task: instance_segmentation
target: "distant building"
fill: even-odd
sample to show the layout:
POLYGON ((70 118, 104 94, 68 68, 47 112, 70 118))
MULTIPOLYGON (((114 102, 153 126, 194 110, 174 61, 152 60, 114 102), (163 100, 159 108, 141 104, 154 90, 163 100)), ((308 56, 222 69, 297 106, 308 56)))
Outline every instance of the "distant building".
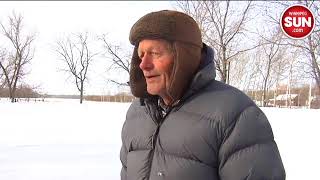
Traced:
POLYGON ((320 109, 320 96, 312 96, 310 106, 310 108, 315 109, 320 109))
POLYGON ((269 99, 268 104, 270 106, 274 106, 274 102, 276 105, 276 106, 280 107, 281 106, 298 106, 302 103, 299 102, 299 98, 298 94, 282 94, 278 95, 275 99, 269 99))

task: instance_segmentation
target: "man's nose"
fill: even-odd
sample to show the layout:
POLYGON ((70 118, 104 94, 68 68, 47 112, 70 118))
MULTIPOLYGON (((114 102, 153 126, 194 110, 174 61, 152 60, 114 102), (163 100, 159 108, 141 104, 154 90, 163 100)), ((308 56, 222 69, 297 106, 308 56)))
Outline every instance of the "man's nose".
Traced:
POLYGON ((141 70, 151 70, 153 67, 152 58, 151 58, 147 55, 145 55, 145 56, 141 58, 141 62, 139 66, 141 70))

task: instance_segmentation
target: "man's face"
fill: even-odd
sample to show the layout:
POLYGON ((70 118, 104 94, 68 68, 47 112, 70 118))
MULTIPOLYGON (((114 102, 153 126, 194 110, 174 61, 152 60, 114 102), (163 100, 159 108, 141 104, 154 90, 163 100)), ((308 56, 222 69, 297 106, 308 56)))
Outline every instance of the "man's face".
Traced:
POLYGON ((141 41, 140 41, 138 49, 138 54, 141 60, 141 62, 139 66, 143 72, 147 85, 147 89, 148 93, 154 95, 158 95, 162 97, 169 96, 165 88, 169 86, 170 80, 170 75, 172 71, 174 58, 170 43, 164 40, 154 40, 146 39, 141 41))

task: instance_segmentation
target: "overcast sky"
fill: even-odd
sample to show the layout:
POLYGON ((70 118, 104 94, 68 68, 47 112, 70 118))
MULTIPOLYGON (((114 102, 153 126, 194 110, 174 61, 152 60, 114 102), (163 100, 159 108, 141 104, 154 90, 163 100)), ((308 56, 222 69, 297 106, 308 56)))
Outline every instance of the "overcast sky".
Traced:
MULTIPOLYGON (((55 94, 78 94, 75 86, 71 83, 71 79, 67 80, 67 75, 57 70, 62 63, 58 61, 58 57, 52 48, 55 41, 60 37, 67 34, 87 31, 94 34, 98 34, 107 33, 111 41, 122 44, 126 47, 131 48, 128 37, 131 26, 142 16, 149 12, 166 9, 174 9, 173 2, 165 1, 146 2, 148 1, 128 2, 122 1, 118 2, 102 1, 74 1, 66 2, 62 1, 34 2, 28 2, 16 1, 6 2, 0 1, 0 21, 6 24, 8 20, 8 16, 14 11, 23 15, 25 28, 29 31, 36 32, 35 51, 34 59, 32 61, 31 71, 24 81, 31 85, 40 85, 39 90, 44 93, 55 94)), ((103 67, 101 57, 98 57, 94 66, 91 67, 90 76, 90 81, 86 88, 86 94, 114 93, 117 90, 110 85, 106 85, 106 77, 108 74, 105 67, 103 67)))

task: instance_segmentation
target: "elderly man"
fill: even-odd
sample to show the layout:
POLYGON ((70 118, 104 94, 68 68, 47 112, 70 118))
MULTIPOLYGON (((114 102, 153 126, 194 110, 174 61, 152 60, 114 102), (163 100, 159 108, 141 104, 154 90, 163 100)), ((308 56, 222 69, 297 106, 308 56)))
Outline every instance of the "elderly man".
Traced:
POLYGON ((215 80, 214 54, 212 49, 202 42, 201 33, 197 24, 191 17, 181 12, 164 10, 147 14, 138 20, 133 26, 130 32, 130 42, 135 46, 132 58, 130 76, 130 85, 132 93, 137 98, 129 108, 122 131, 122 145, 120 157, 122 163, 121 180, 127 180, 233 180, 285 180, 285 172, 279 152, 273 136, 271 127, 266 117, 253 101, 238 89, 215 80))

